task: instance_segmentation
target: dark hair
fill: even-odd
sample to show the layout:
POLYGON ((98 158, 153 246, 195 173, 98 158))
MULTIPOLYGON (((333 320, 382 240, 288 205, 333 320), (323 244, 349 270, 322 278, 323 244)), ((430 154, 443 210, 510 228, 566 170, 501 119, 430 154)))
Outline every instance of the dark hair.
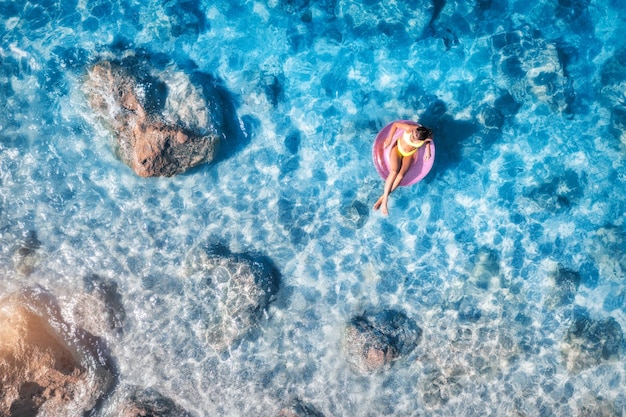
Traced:
POLYGON ((432 137, 432 130, 423 126, 418 126, 416 130, 417 132, 417 136, 418 140, 425 140, 432 137))

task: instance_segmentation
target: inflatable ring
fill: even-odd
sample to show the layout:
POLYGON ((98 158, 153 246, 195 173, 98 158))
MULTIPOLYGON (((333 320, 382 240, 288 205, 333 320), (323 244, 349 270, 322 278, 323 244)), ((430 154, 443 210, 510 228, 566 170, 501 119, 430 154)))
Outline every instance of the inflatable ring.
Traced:
MULTIPOLYGON (((377 135, 372 148, 372 155, 374 164, 381 177, 386 180, 389 174, 390 170, 389 154, 398 139, 405 131, 401 129, 397 129, 389 146, 385 148, 384 142, 394 122, 399 122, 418 126, 418 123, 411 121, 403 120, 399 120, 390 123, 381 130, 377 135)), ((435 149, 434 142, 431 142, 431 158, 427 160, 424 159, 424 155, 426 146, 420 147, 414 156, 414 160, 399 185, 404 186, 412 185, 420 181, 428 174, 432 167, 435 156, 435 149)))

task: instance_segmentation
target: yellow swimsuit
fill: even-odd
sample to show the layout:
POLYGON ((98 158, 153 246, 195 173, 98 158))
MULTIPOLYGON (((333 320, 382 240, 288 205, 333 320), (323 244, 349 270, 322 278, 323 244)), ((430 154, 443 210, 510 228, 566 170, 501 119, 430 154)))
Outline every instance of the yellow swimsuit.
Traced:
MULTIPOLYGON (((418 148, 422 146, 425 142, 426 141, 422 141, 419 145, 412 150, 408 152, 403 151, 401 148, 400 143, 397 143, 397 150, 400 156, 402 157, 406 157, 411 156, 417 152, 418 148)), ((405 131, 401 139, 403 139, 405 143, 410 143, 411 133, 405 131)), ((400 142, 400 140, 397 141, 400 142)), ((410 145, 413 146, 415 145, 410 145)))

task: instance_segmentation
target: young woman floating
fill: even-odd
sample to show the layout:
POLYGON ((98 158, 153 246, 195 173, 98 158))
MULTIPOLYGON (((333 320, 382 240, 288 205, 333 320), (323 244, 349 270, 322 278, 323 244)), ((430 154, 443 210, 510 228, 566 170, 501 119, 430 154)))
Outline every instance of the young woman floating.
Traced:
POLYGON ((388 215, 388 200, 389 194, 395 190, 399 185, 412 164, 415 163, 415 157, 420 147, 427 146, 424 153, 424 159, 427 160, 431 158, 431 144, 433 139, 432 130, 418 124, 413 124, 402 122, 394 122, 391 127, 384 143, 384 148, 388 148, 391 144, 395 134, 398 129, 402 130, 403 132, 389 152, 389 173, 385 182, 384 192, 374 205, 373 209, 378 211, 379 207, 384 215, 388 215))

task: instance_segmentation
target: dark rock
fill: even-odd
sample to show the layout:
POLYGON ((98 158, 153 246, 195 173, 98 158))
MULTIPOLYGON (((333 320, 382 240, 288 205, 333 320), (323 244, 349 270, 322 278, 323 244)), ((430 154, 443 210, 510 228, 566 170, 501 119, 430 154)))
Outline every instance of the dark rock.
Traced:
POLYGON ((300 148, 301 142, 301 133, 297 130, 293 130, 286 136, 284 142, 285 146, 291 154, 297 154, 300 148))
POLYGON ((74 309, 75 319, 80 323, 82 327, 91 332, 97 334, 103 334, 110 330, 121 331, 125 322, 126 314, 121 295, 118 290, 117 282, 95 275, 86 276, 83 280, 85 292, 75 296, 76 301, 74 309))
POLYGON ((98 352, 99 344, 97 338, 85 332, 73 330, 71 335, 67 329, 72 327, 60 319, 54 305, 49 303, 46 295, 40 291, 35 291, 28 295, 12 296, 0 300, 0 335, 0 416, 32 416, 41 415, 58 416, 81 415, 94 408, 98 402, 107 392, 113 379, 110 369, 98 352))
POLYGON ((162 395, 154 389, 148 389, 144 390, 135 390, 126 400, 122 401, 115 415, 121 417, 191 417, 192 415, 178 405, 172 400, 162 395))
POLYGON ((385 310, 374 315, 362 315, 351 320, 345 330, 345 348, 348 360, 357 370, 367 373, 388 367, 392 362, 413 351, 420 339, 422 331, 413 320, 407 317, 403 313, 392 310, 385 310))
POLYGON ((166 12, 170 20, 171 33, 173 37, 178 37, 186 35, 196 36, 206 30, 209 26, 206 20, 204 13, 200 10, 196 1, 190 0, 180 0, 167 7, 166 12))
POLYGON ((624 71, 624 65, 626 65, 626 47, 621 47, 615 51, 614 55, 605 62, 600 73, 600 82, 597 84, 600 91, 600 100, 611 112, 611 131, 616 138, 621 141, 622 146, 626 146, 626 106, 623 99, 623 86, 626 79, 626 75, 624 71))
POLYGON ((437 406, 447 404, 452 399, 457 397, 462 394, 463 390, 462 380, 466 376, 464 370, 459 367, 452 370, 449 375, 445 374, 439 370, 434 370, 427 372, 421 384, 422 386, 421 392, 424 402, 430 406, 437 406))
MULTIPOLYGON (((117 140, 117 152, 120 158, 140 176, 170 176, 183 172, 192 167, 214 159, 220 136, 213 122, 213 117, 220 118, 219 115, 209 115, 210 104, 206 103, 201 93, 182 72, 171 75, 168 80, 171 85, 157 78, 151 78, 144 74, 132 74, 129 67, 116 62, 103 61, 91 66, 85 86, 91 106, 114 132, 117 140), (177 101, 171 108, 166 111, 168 101, 177 101)), ((135 70, 150 71, 142 66, 133 66, 135 70)))
POLYGON ((278 417, 323 417, 325 416, 310 405, 298 401, 288 408, 284 408, 279 412, 278 417))
POLYGON ((14 264, 17 270, 26 276, 30 275, 36 268, 40 261, 40 253, 41 242, 38 240, 36 232, 31 230, 28 233, 23 243, 15 252, 13 258, 14 264))
MULTIPOLYGON (((615 272, 616 282, 619 282, 626 274, 626 228, 622 225, 607 224, 596 230, 595 235, 592 235, 592 252, 596 265, 613 265, 615 272)), ((588 277, 586 277, 585 284, 589 283, 588 277)))
POLYGON ((567 169, 558 176, 550 179, 537 187, 530 189, 527 195, 540 206, 553 213, 561 213, 566 211, 578 203, 584 192, 584 187, 587 183, 587 178, 584 173, 580 176, 572 170, 567 169))
POLYGON ((608 399, 598 395, 594 392, 588 392, 582 395, 577 395, 579 404, 578 411, 576 415, 578 417, 623 417, 623 409, 619 405, 608 399))
POLYGON ((270 73, 265 73, 261 78, 261 82, 263 90, 268 99, 269 102, 275 107, 283 100, 284 96, 284 75, 282 74, 275 75, 270 73))
POLYGON ((574 90, 559 58, 559 51, 556 44, 547 42, 530 28, 525 27, 514 31, 497 33, 491 37, 492 45, 494 52, 492 56, 497 71, 507 79, 506 89, 513 98, 513 102, 522 103, 528 95, 549 105, 552 110, 559 112, 570 112, 572 103, 575 99, 574 90))
POLYGON ((485 105, 480 110, 480 118, 482 122, 486 128, 500 129, 504 123, 504 116, 500 110, 496 107, 485 105))
POLYGON ((573 302, 581 282, 581 275, 579 272, 568 269, 560 265, 559 264, 553 276, 555 283, 552 298, 552 303, 555 307, 569 304, 573 302))
POLYGON ((458 313, 459 320, 466 322, 477 322, 482 316, 482 312, 477 305, 477 301, 471 296, 464 296, 457 302, 453 304, 458 313))
POLYGON ((343 211, 343 215, 345 219, 357 229, 359 229, 363 227, 367 221, 370 211, 369 207, 359 200, 355 200, 347 207, 343 211))
POLYGON ((507 117, 510 116, 514 116, 518 112, 521 107, 521 104, 517 102, 513 96, 509 93, 505 91, 502 95, 495 100, 494 104, 495 106, 501 114, 507 117))
POLYGON ((624 338, 622 329, 620 325, 614 318, 610 317, 604 320, 599 320, 591 319, 586 312, 577 316, 574 322, 568 330, 565 336, 565 344, 562 352, 568 370, 573 371, 579 371, 598 365, 604 361, 619 359, 623 350, 624 338))

